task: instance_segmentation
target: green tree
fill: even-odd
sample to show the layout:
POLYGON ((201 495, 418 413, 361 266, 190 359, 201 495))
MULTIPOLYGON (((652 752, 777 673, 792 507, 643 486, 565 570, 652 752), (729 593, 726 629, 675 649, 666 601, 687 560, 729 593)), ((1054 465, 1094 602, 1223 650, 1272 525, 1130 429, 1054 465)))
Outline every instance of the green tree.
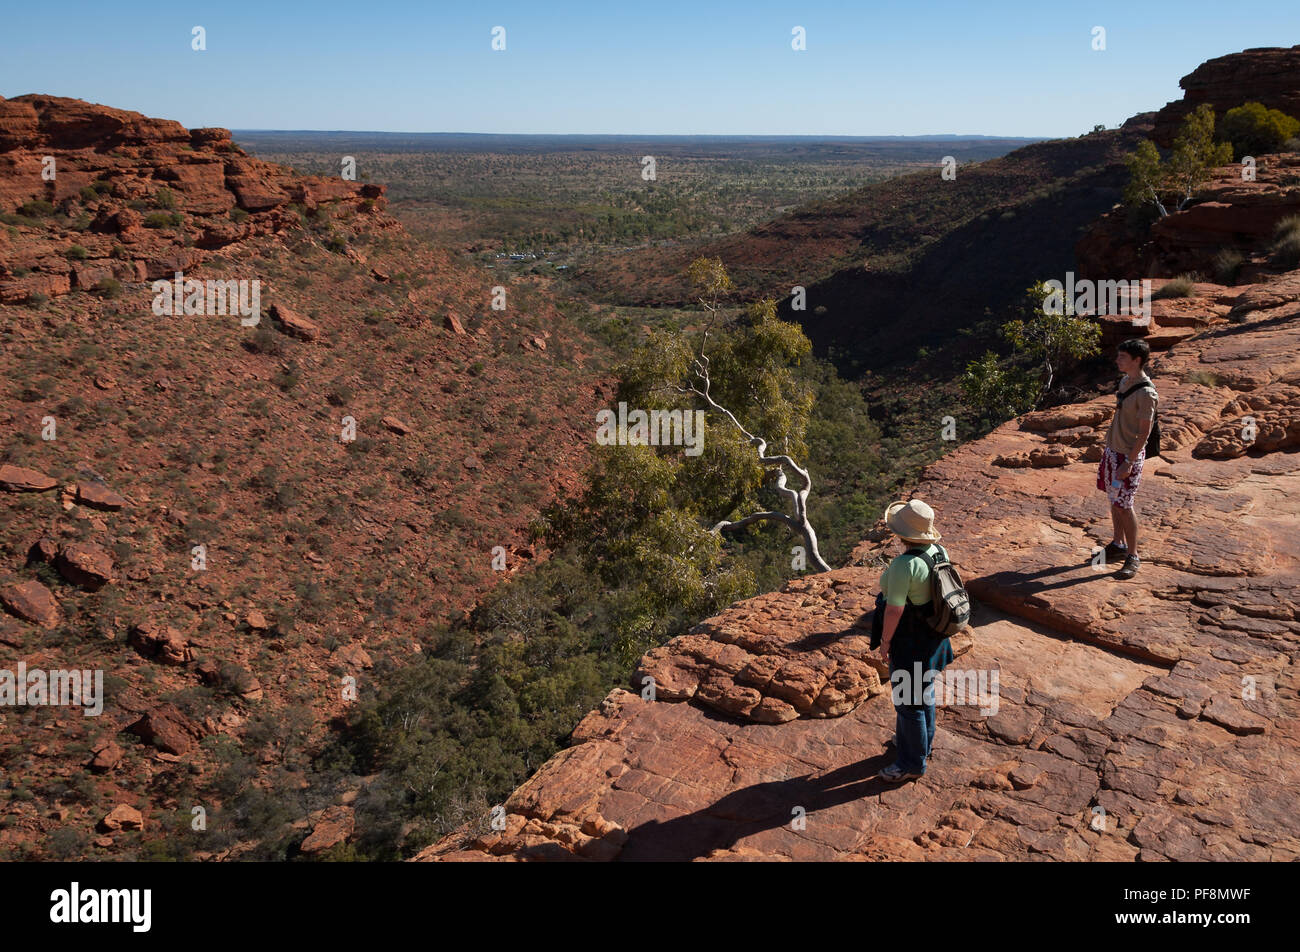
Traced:
POLYGON ((1300 132, 1300 120, 1275 109, 1271 109, 1258 102, 1248 102, 1225 113, 1219 129, 1219 138, 1233 146, 1235 156, 1238 160, 1247 155, 1253 156, 1280 151, 1284 143, 1300 132))
POLYGON ((1209 177, 1212 169, 1232 162, 1232 146, 1228 143, 1215 143, 1214 138, 1215 120, 1213 106, 1203 103, 1184 120, 1168 158, 1163 161, 1155 144, 1149 140, 1143 140, 1127 158, 1130 180, 1124 191, 1124 201, 1131 205, 1154 204, 1162 217, 1168 216, 1167 204, 1176 200, 1175 211, 1182 210, 1209 177))
POLYGON ((1004 369, 998 355, 987 350, 982 357, 968 363, 961 379, 961 385, 970 406, 984 418, 997 420, 1003 418, 1009 410, 1013 417, 1033 408, 1033 381, 1022 369, 1014 366, 1004 369))
POLYGON ((1101 325, 1094 321, 1074 316, 1073 303, 1061 299, 1061 292, 1040 281, 1027 290, 1021 317, 1004 324, 1001 332, 1011 343, 1016 353, 1028 361, 1032 380, 1026 392, 1031 406, 1037 407, 1050 392, 1060 371, 1070 363, 1093 356, 1100 351, 1101 325))

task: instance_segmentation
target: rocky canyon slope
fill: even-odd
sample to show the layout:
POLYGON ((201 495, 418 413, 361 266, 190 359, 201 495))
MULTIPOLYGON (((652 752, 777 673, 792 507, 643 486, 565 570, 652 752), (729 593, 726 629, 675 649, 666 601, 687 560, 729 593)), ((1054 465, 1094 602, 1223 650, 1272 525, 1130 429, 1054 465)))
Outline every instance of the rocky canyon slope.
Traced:
POLYGON ((282 775, 287 749, 318 741, 349 703, 340 686, 374 667, 419 662, 437 626, 470 608, 485 591, 536 558, 526 525, 557 492, 576 486, 605 379, 602 359, 589 362, 593 345, 543 290, 413 241, 384 211, 383 186, 308 176, 248 157, 223 129, 186 129, 174 122, 70 99, 35 95, 0 101, 0 668, 103 669, 107 704, 101 716, 27 707, 0 710, 0 857, 27 857, 57 841, 64 856, 135 856, 198 800, 219 824, 222 800, 207 787, 217 769, 246 768, 244 784, 282 775), (261 310, 249 326, 231 311, 158 314, 152 281, 189 280, 258 283, 261 310), (506 286, 508 308, 492 310, 492 286, 506 286))

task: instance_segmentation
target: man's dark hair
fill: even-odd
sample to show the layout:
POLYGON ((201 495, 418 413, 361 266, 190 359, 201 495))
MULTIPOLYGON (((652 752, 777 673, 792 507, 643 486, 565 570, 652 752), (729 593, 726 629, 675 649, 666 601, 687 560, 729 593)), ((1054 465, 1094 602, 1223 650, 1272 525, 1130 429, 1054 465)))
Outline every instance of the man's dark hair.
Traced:
POLYGON ((1144 340, 1135 338, 1126 340, 1118 345, 1118 350, 1127 354, 1140 361, 1140 369, 1144 370, 1150 355, 1150 345, 1144 340))

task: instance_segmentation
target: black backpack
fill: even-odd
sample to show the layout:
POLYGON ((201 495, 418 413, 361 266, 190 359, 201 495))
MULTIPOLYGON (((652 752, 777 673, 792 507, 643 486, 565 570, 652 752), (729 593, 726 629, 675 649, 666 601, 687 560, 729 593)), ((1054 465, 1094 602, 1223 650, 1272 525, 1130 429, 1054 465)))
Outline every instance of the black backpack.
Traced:
MULTIPOLYGON (((969 623, 971 613, 969 596, 958 571, 941 549, 938 562, 921 548, 910 548, 905 554, 913 553, 919 555, 925 562, 930 570, 931 601, 929 614, 921 619, 937 639, 949 637, 957 633, 969 623)), ((884 592, 877 594, 870 644, 872 648, 878 648, 883 638, 883 617, 885 606, 884 592)), ((914 608, 909 601, 905 609, 914 608)))
MULTIPOLYGON (((1160 433, 1158 417, 1158 412, 1154 418, 1145 449, 1145 458, 1150 459, 1160 455, 1160 433)), ((1138 390, 1150 386, 1154 393, 1154 386, 1148 381, 1142 381, 1122 393, 1117 393, 1117 405, 1116 414, 1123 400, 1138 390)))

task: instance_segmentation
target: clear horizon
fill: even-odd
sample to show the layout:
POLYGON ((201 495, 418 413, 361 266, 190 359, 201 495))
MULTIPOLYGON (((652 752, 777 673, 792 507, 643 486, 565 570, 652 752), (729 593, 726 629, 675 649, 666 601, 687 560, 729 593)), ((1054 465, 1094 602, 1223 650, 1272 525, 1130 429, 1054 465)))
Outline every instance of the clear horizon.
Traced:
POLYGON ((1206 60, 1250 48, 1300 43, 1300 4, 1270 0, 1250 5, 1248 16, 1225 17, 1223 5, 1205 0, 1153 0, 1140 4, 1105 0, 1066 9, 1017 0, 975 7, 953 0, 846 10, 827 0, 797 4, 730 0, 709 4, 664 0, 651 10, 578 2, 543 7, 513 1, 466 9, 450 4, 375 0, 361 9, 335 0, 271 5, 235 0, 219 8, 182 8, 155 0, 128 2, 106 14, 101 5, 72 0, 57 31, 38 5, 19 6, 6 13, 7 34, 0 41, 0 96, 34 93, 67 96, 178 121, 187 127, 218 126, 246 131, 369 131, 484 135, 967 136, 1043 139, 1081 135, 1099 124, 1109 127, 1183 97, 1177 81, 1206 60), (506 49, 492 50, 492 30, 504 26, 506 49), (806 30, 806 50, 792 49, 795 27, 806 30), (193 28, 202 26, 206 49, 193 50, 193 28), (1096 27, 1105 30, 1105 49, 1093 49, 1096 27))

